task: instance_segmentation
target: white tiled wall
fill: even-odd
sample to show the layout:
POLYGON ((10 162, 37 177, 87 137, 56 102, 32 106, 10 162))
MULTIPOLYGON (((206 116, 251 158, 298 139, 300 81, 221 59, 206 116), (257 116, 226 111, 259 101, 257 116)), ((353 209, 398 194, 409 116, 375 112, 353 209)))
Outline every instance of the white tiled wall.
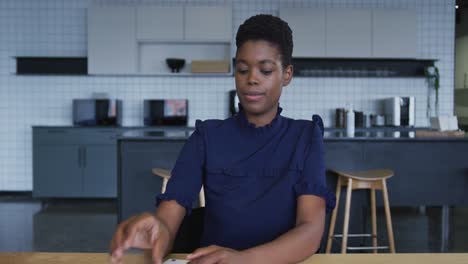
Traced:
MULTIPOLYGON (((15 56, 87 56, 86 17, 87 7, 92 4, 101 5, 169 5, 186 4, 190 5, 233 4, 234 34, 239 24, 250 16, 259 13, 277 14, 280 6, 301 7, 394 8, 411 8, 418 12, 418 47, 420 58, 437 58, 441 76, 440 103, 440 114, 453 114, 454 50, 454 10, 455 0, 300 0, 296 1, 262 0, 224 1, 220 0, 184 1, 149 1, 113 0, 92 1, 84 0, 0 0, 0 190, 32 190, 32 174, 31 125, 71 125, 71 103, 73 98, 89 97, 94 92, 105 92, 124 101, 124 126, 142 125, 142 100, 146 98, 188 98, 190 102, 190 124, 196 119, 227 118, 227 91, 234 88, 233 77, 202 78, 198 77, 113 77, 85 76, 77 77, 15 76, 15 56)), ((313 113, 321 114, 327 126, 333 125, 333 109, 344 106, 349 100, 355 109, 367 112, 378 112, 377 99, 392 96, 416 96, 417 126, 427 125, 426 108, 428 90, 424 78, 296 78, 284 91, 281 103, 284 109, 284 115, 296 118, 310 119, 313 113)))

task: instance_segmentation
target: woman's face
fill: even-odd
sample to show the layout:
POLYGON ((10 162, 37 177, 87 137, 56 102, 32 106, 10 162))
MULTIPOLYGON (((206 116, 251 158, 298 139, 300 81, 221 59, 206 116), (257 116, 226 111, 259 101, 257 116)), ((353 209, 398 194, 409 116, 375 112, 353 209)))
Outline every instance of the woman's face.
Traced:
POLYGON ((236 59, 236 67, 235 78, 237 93, 245 112, 252 115, 263 115, 276 110, 280 96, 282 91, 282 87, 288 85, 292 77, 292 66, 283 67, 281 61, 281 57, 278 49, 267 41, 259 40, 255 41, 247 41, 237 50, 236 59))

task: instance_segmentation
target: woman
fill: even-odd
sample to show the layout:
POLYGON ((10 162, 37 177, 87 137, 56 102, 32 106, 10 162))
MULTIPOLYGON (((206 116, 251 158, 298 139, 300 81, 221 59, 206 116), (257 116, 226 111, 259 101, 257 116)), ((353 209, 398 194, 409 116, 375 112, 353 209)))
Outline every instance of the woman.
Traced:
POLYGON ((182 150, 174 168, 166 192, 158 197, 158 207, 155 214, 145 214, 131 218, 119 225, 111 244, 112 260, 119 262, 125 250, 131 247, 152 249, 152 256, 155 263, 161 263, 162 258, 170 252, 176 234, 184 215, 190 213, 191 207, 203 183, 206 199, 204 230, 200 247, 187 257, 193 263, 294 263, 305 259, 317 251, 324 230, 325 212, 333 209, 335 201, 334 195, 326 188, 323 142, 323 125, 320 117, 314 116, 312 121, 290 119, 280 115, 279 99, 283 88, 290 83, 293 73, 291 62, 293 44, 291 30, 285 21, 270 15, 258 15, 250 18, 240 26, 236 36, 235 84, 240 103, 240 112, 233 117, 223 120, 197 121, 195 130, 182 150))

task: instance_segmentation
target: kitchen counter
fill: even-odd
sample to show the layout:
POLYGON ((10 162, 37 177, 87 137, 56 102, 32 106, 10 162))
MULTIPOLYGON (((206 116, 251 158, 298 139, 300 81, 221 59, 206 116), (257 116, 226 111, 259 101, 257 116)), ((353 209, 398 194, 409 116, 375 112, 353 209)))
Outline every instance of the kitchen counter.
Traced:
POLYGON ((417 137, 415 131, 388 131, 382 130, 384 131, 359 132, 355 132, 354 137, 348 137, 345 132, 324 132, 324 140, 327 141, 468 141, 468 132, 462 137, 417 137))
MULTIPOLYGON (((468 133, 465 133, 465 137, 416 137, 416 130, 428 130, 428 128, 395 128, 383 127, 381 128, 377 128, 357 129, 353 137, 348 137, 344 129, 329 128, 325 128, 324 139, 326 141, 468 141, 468 133)), ((140 130, 133 130, 122 133, 119 138, 121 140, 175 140, 187 139, 193 131, 193 128, 186 127, 188 128, 164 128, 140 130)))
POLYGON ((38 126, 33 126, 34 128, 53 129, 108 129, 117 129, 130 131, 131 130, 172 130, 187 130, 191 131, 195 128, 194 127, 182 126, 77 126, 71 125, 57 126, 53 126, 42 125, 38 126))
POLYGON ((183 129, 177 130, 179 129, 166 130, 162 129, 154 130, 136 130, 124 132, 118 139, 130 140, 134 139, 139 140, 181 140, 181 139, 186 140, 190 136, 193 131, 193 128, 189 129, 183 129))

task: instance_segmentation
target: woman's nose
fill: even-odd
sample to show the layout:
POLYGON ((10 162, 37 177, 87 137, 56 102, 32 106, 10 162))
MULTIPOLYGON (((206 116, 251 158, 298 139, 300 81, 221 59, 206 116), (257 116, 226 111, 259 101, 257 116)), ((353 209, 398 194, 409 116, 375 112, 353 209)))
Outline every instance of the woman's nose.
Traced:
POLYGON ((250 85, 254 85, 258 84, 258 80, 256 74, 255 75, 254 71, 250 71, 248 77, 248 84, 250 85))

